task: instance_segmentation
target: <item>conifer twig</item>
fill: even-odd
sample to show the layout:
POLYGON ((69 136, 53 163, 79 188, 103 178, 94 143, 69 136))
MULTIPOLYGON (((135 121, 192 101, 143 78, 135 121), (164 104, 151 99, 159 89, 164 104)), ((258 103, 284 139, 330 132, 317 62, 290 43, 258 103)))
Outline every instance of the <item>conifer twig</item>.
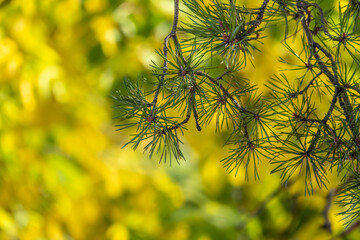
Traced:
POLYGON ((171 32, 165 37, 164 42, 163 53, 164 51, 164 57, 163 70, 161 78, 159 82, 155 93, 154 98, 151 104, 155 109, 158 100, 158 96, 160 91, 160 89, 163 84, 167 70, 168 66, 167 58, 169 39, 172 37, 176 45, 178 43, 177 34, 176 32, 179 18, 179 0, 174 0, 174 13, 173 24, 171 32))
MULTIPOLYGON (((185 119, 181 122, 177 124, 166 128, 167 131, 168 130, 175 130, 177 129, 188 122, 190 118, 191 114, 191 109, 189 109, 185 119)), ((165 130, 165 129, 163 129, 163 133, 165 130)))
POLYGON ((333 198, 334 197, 336 193, 336 189, 334 188, 330 190, 326 198, 326 203, 325 207, 323 211, 324 220, 324 224, 323 227, 330 233, 332 233, 332 228, 331 223, 329 217, 329 213, 331 206, 333 198))
MULTIPOLYGON (((225 88, 222 84, 218 82, 218 79, 220 78, 214 78, 212 77, 208 74, 204 72, 200 71, 196 71, 195 74, 199 76, 203 76, 210 80, 210 81, 216 85, 221 89, 225 96, 226 98, 227 96, 238 109, 241 112, 249 112, 249 111, 242 107, 231 95, 225 88)), ((222 77, 221 75, 220 77, 222 77)))
POLYGON ((244 35, 247 36, 254 32, 256 28, 260 25, 263 19, 264 15, 267 5, 269 2, 269 0, 264 0, 260 8, 259 7, 259 12, 255 20, 250 28, 248 29, 247 30, 244 35))
MULTIPOLYGON (((351 175, 357 175, 360 138, 357 120, 359 113, 357 102, 360 90, 356 77, 356 71, 352 73, 353 63, 359 64, 357 57, 359 42, 357 33, 349 28, 355 28, 359 14, 360 1, 350 0, 345 12, 340 9, 340 23, 327 17, 320 5, 307 0, 279 1, 269 4, 270 0, 263 0, 259 9, 237 7, 234 0, 225 1, 213 0, 209 5, 200 0, 184 0, 190 11, 188 15, 191 21, 183 28, 178 27, 179 15, 179 0, 174 0, 174 16, 171 32, 165 37, 163 50, 160 54, 164 61, 159 67, 155 64, 158 81, 151 94, 154 94, 152 102, 146 102, 147 93, 143 93, 138 86, 128 86, 131 98, 119 97, 121 115, 120 120, 133 119, 133 123, 125 123, 119 126, 125 128, 138 125, 138 133, 130 142, 136 148, 142 140, 152 140, 144 149, 150 151, 150 158, 155 151, 162 151, 163 155, 175 156, 177 160, 184 157, 180 150, 177 129, 183 130, 193 114, 196 127, 200 132, 201 124, 216 120, 216 130, 231 126, 233 130, 225 144, 236 146, 229 150, 229 155, 222 160, 225 169, 238 172, 239 166, 245 163, 245 179, 250 165, 254 166, 255 179, 259 177, 257 168, 262 157, 267 158, 277 166, 272 172, 282 172, 281 179, 287 181, 297 171, 302 171, 305 164, 305 191, 310 193, 309 188, 314 189, 311 181, 315 179, 319 187, 326 186, 326 174, 329 168, 337 167, 338 174, 345 170, 351 175), (281 59, 282 62, 306 73, 296 79, 298 86, 284 74, 275 77, 268 87, 272 90, 269 98, 257 94, 254 85, 247 83, 238 85, 223 81, 224 77, 237 72, 247 65, 247 57, 260 48, 251 40, 258 40, 265 27, 258 27, 264 22, 275 21, 279 15, 284 18, 285 27, 285 39, 288 39, 288 27, 290 20, 296 25, 295 34, 302 30, 302 49, 299 54, 286 43, 286 49, 304 64, 300 65, 281 59), (324 95, 330 99, 327 103, 327 111, 318 118, 317 114, 318 104, 312 97, 313 90, 318 90, 320 97, 324 95), (216 68, 223 64, 227 72, 213 78, 205 69, 216 68), (340 49, 343 45, 353 61, 348 73, 348 58, 343 59, 340 49), (178 30, 191 34, 193 38, 178 39, 178 30), (168 116, 168 109, 176 109, 180 116, 180 120, 175 116, 168 116), (334 44, 337 50, 333 53, 330 44, 334 44), (210 66, 204 63, 210 59, 210 66)), ((351 219, 350 229, 360 226, 356 221, 360 212, 355 206, 360 205, 359 197, 351 195, 354 188, 359 185, 351 185, 344 196, 344 206, 351 205, 348 211, 351 219)), ((329 211, 335 191, 331 190, 328 195, 326 205, 323 210, 324 228, 331 232, 332 228, 329 218, 329 211)), ((257 212, 261 211, 266 205, 281 189, 276 189, 274 193, 266 199, 257 212)), ((338 236, 346 235, 350 230, 346 230, 338 236)))
POLYGON ((343 111, 351 130, 355 135, 356 131, 353 124, 354 124, 352 113, 352 107, 347 93, 341 86, 338 79, 338 74, 337 65, 331 54, 318 43, 314 41, 310 30, 305 18, 304 13, 310 5, 305 3, 301 0, 297 0, 298 13, 301 19, 302 26, 306 36, 309 46, 310 50, 313 51, 314 56, 318 63, 321 70, 328 78, 335 88, 334 95, 331 105, 327 113, 323 119, 321 124, 319 125, 318 130, 311 145, 310 145, 309 149, 313 148, 317 138, 320 136, 322 126, 326 123, 329 118, 331 113, 334 108, 338 98, 343 111), (323 61, 316 49, 319 49, 331 62, 331 67, 334 73, 331 73, 327 66, 323 61))
POLYGON ((307 91, 311 85, 313 85, 314 82, 322 73, 323 72, 319 72, 316 76, 314 76, 310 82, 309 82, 307 86, 305 86, 305 88, 297 93, 299 95, 304 94, 306 91, 307 93, 307 91))
POLYGON ((322 8, 316 3, 306 3, 307 6, 312 6, 316 8, 319 12, 321 21, 321 25, 324 33, 331 39, 333 40, 335 39, 329 32, 326 26, 326 23, 324 14, 322 8))

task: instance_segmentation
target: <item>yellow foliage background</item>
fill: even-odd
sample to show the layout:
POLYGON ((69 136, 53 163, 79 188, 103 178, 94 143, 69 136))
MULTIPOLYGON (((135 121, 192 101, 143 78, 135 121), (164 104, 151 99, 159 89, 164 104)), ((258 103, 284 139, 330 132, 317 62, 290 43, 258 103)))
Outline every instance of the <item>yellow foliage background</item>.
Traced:
MULTIPOLYGON (((123 77, 128 76, 134 79, 142 73, 148 77, 150 60, 159 61, 154 51, 162 46, 163 39, 171 29, 173 4, 170 0, 2 0, 0 4, 0 233, 0 239, 43 240, 77 239, 100 239, 119 240, 142 239, 195 239, 199 240, 222 239, 328 239, 331 235, 321 228, 327 191, 316 189, 314 196, 303 196, 302 182, 293 185, 270 200, 262 210, 262 203, 280 186, 279 175, 269 175, 272 166, 264 160, 261 164, 261 180, 245 182, 242 171, 235 177, 224 170, 220 161, 228 153, 222 148, 223 136, 214 133, 214 125, 198 133, 192 125, 184 138, 184 150, 187 160, 180 165, 159 164, 156 158, 149 160, 147 154, 122 147, 129 139, 130 131, 116 132, 114 106, 110 93, 122 88, 123 77)), ((255 58, 256 72, 251 66, 243 74, 262 83, 277 71, 277 67, 267 63, 276 61, 278 54, 284 54, 279 41, 268 38, 263 41, 272 48, 264 48, 261 57, 255 58)), ((341 219, 334 214, 341 210, 334 206, 330 216, 335 234, 342 231, 341 219)), ((360 235, 355 231, 351 236, 355 239, 360 235)), ((247 1, 257 6, 261 1, 247 1)))

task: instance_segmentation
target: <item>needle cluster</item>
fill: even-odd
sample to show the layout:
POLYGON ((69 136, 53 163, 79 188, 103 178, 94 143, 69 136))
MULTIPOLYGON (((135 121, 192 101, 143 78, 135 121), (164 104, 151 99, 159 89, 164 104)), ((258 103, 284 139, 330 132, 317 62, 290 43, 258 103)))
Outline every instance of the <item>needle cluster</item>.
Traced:
POLYGON ((261 160, 268 159, 274 166, 272 173, 279 172, 283 181, 287 182, 295 174, 302 174, 305 182, 305 193, 312 194, 314 187, 326 187, 328 171, 337 171, 344 179, 339 191, 342 203, 350 208, 343 213, 350 223, 357 219, 360 213, 360 78, 360 28, 359 24, 360 2, 356 0, 350 0, 346 6, 324 11, 317 1, 307 0, 264 0, 259 8, 253 9, 240 6, 234 1, 211 0, 209 5, 202 0, 184 0, 186 8, 182 10, 189 19, 179 27, 179 1, 175 0, 173 28, 164 41, 164 48, 158 52, 164 62, 160 65, 153 63, 155 87, 147 93, 141 85, 126 81, 126 91, 114 93, 119 111, 119 129, 135 127, 135 132, 129 143, 135 150, 143 141, 145 150, 149 151, 151 156, 155 153, 160 154, 160 160, 174 159, 179 162, 184 156, 181 149, 181 138, 187 124, 194 123, 198 131, 215 121, 217 131, 229 128, 231 133, 225 144, 229 145, 229 155, 221 161, 228 171, 237 173, 241 165, 245 167, 247 177, 251 168, 255 178, 260 178, 257 169, 261 160), (295 60, 279 59, 284 65, 282 73, 271 78, 267 83, 268 91, 260 94, 252 82, 242 78, 237 74, 250 65, 254 51, 260 51, 262 38, 266 35, 266 29, 274 25, 282 25, 284 30, 283 46, 295 60), (303 48, 299 51, 291 45, 295 36, 303 48), (297 78, 287 76, 290 71, 297 72, 297 78), (223 69, 223 72, 215 76, 214 69, 223 69), (182 33, 182 37, 179 41, 178 33, 182 33))

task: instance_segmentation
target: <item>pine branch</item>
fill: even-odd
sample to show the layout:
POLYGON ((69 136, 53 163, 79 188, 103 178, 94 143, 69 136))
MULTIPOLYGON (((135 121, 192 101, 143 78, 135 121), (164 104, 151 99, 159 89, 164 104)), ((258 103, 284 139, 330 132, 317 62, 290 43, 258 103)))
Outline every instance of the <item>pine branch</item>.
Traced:
POLYGON ((260 8, 259 7, 259 12, 255 20, 250 28, 246 30, 245 34, 243 35, 247 36, 253 33, 258 26, 262 23, 265 11, 267 6, 269 2, 269 0, 264 0, 260 8))
POLYGON ((196 108, 195 109, 195 104, 193 107, 193 112, 195 120, 196 127, 198 131, 201 131, 202 130, 200 125, 199 124, 198 117, 199 119, 196 108))
MULTIPOLYGON (((332 55, 319 44, 315 42, 312 36, 311 32, 307 23, 305 17, 304 13, 309 5, 300 0, 297 0, 297 5, 299 14, 303 28, 309 44, 309 48, 314 51, 314 55, 318 63, 321 70, 329 79, 334 86, 335 90, 334 96, 339 97, 339 101, 341 106, 343 110, 350 128, 354 135, 358 135, 358 134, 354 126, 354 120, 352 115, 353 109, 346 91, 344 89, 340 84, 338 78, 338 74, 337 65, 332 56, 332 55), (326 65, 325 65, 316 49, 319 49, 331 62, 333 73, 331 73, 326 65)), ((329 118, 328 114, 331 114, 332 110, 334 107, 333 105, 329 110, 323 121, 326 123, 327 119, 329 118)), ((336 103, 336 99, 333 98, 332 103, 336 103)), ((320 127, 318 131, 320 131, 320 127)))
MULTIPOLYGON (((321 20, 321 24, 323 31, 331 40, 335 40, 335 37, 334 37, 330 34, 328 30, 327 25, 323 11, 321 7, 316 3, 306 3, 306 7, 312 6, 316 8, 317 8, 318 11, 320 15, 321 20)), ((307 25, 309 25, 308 23, 307 25)))
POLYGON ((158 96, 161 88, 163 84, 168 66, 168 62, 166 58, 167 58, 169 39, 172 37, 176 46, 178 45, 177 32, 176 33, 178 23, 179 15, 179 0, 174 0, 174 13, 173 24, 171 32, 165 37, 164 42, 163 52, 165 57, 163 65, 163 72, 155 93, 154 98, 151 104, 152 105, 156 108, 156 105, 158 100, 158 96))
POLYGON ((298 94, 299 95, 306 93, 310 86, 312 86, 317 79, 322 73, 323 72, 319 72, 316 76, 312 78, 312 79, 304 89, 296 93, 295 92, 295 96, 296 98, 298 94))
POLYGON ((250 113, 254 115, 256 114, 242 107, 224 87, 221 83, 220 83, 217 81, 223 77, 224 76, 217 77, 219 78, 214 78, 212 77, 208 74, 204 72, 200 71, 196 71, 195 74, 199 76, 203 76, 210 80, 213 83, 221 89, 224 94, 225 97, 230 99, 231 101, 241 113, 250 113))
POLYGON ((331 189, 328 194, 326 198, 326 203, 325 207, 323 211, 324 220, 324 224, 323 227, 330 233, 332 233, 332 226, 329 217, 329 213, 333 199, 336 193, 336 189, 331 189))
MULTIPOLYGON (((305 193, 313 193, 313 181, 319 188, 327 185, 327 171, 336 166, 338 173, 357 177, 360 159, 360 108, 358 102, 360 91, 357 75, 357 68, 360 64, 358 57, 360 42, 356 26, 360 12, 360 1, 350 0, 344 13, 339 7, 339 22, 335 21, 323 11, 319 4, 302 0, 291 1, 275 0, 271 5, 269 0, 264 0, 259 8, 254 9, 237 6, 234 0, 227 1, 213 0, 208 5, 202 0, 187 0, 183 2, 189 11, 185 11, 190 21, 183 24, 187 27, 178 27, 179 15, 179 0, 174 0, 174 14, 172 30, 164 39, 163 51, 158 51, 163 61, 160 66, 154 64, 154 74, 158 81, 152 92, 154 95, 151 103, 146 100, 150 93, 143 93, 138 85, 127 84, 130 96, 116 96, 121 114, 118 119, 126 122, 117 126, 122 129, 134 126, 138 129, 129 143, 135 148, 145 139, 147 143, 145 150, 149 150, 150 156, 156 152, 160 153, 161 159, 169 154, 178 160, 182 158, 177 130, 183 130, 193 114, 196 128, 200 131, 204 126, 215 119, 217 132, 225 126, 232 131, 226 143, 231 146, 228 156, 221 161, 228 171, 237 173, 240 166, 244 163, 246 180, 249 167, 253 163, 255 179, 259 178, 257 167, 262 158, 267 158, 276 166, 271 173, 281 171, 281 179, 286 182, 297 172, 305 171, 305 193), (262 97, 249 82, 233 78, 239 71, 247 66, 254 51, 261 50, 256 44, 261 41, 260 35, 267 26, 260 27, 263 22, 268 23, 280 21, 280 15, 285 26, 285 37, 283 44, 289 52, 300 64, 292 63, 285 57, 279 61, 290 66, 286 71, 292 70, 301 71, 301 76, 290 80, 284 73, 271 79, 268 85, 271 91, 270 97, 262 97), (286 41, 290 27, 294 29, 293 37, 302 32, 301 40, 302 48, 298 54, 286 41), (314 97, 318 93, 321 102, 323 96, 328 97, 326 113, 322 117, 317 116, 319 107, 314 97), (219 76, 213 78, 207 70, 220 67, 227 70, 219 76), (178 116, 168 117, 168 109, 176 110, 178 116), (344 51, 353 61, 349 69, 347 59, 343 57, 344 51), (179 30, 189 34, 178 40, 179 30)), ((358 182, 353 182, 343 194, 345 202, 352 207, 349 211, 350 222, 354 222, 358 213, 359 202, 352 194, 358 186, 358 182)), ((329 193, 324 211, 325 228, 330 232, 331 226, 328 215, 333 195, 329 193)))
POLYGON ((185 119, 179 123, 177 124, 175 124, 162 130, 162 132, 165 132, 166 130, 170 131, 175 130, 179 128, 188 122, 191 116, 191 108, 189 108, 188 112, 185 119))

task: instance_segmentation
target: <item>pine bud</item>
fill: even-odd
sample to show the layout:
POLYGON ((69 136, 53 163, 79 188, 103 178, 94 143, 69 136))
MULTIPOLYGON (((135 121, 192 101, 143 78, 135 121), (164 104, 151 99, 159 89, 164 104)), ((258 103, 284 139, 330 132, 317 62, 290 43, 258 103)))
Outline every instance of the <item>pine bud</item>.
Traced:
POLYGON ((222 34, 222 38, 225 43, 228 43, 229 39, 229 36, 225 34, 222 34))

